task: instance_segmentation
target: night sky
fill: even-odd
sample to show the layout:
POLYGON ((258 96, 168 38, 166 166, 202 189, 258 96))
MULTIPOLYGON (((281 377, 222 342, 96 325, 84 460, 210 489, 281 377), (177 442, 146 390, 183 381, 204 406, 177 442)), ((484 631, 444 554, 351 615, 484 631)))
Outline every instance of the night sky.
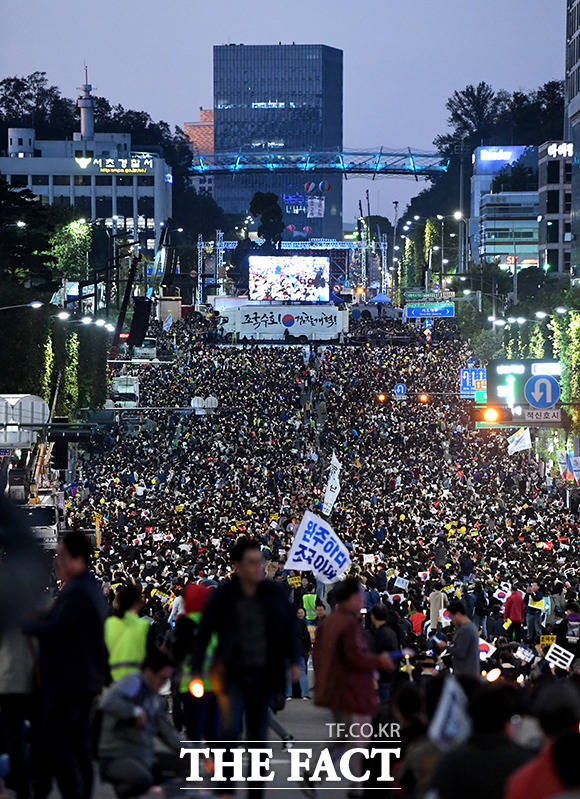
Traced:
MULTIPOLYGON (((155 118, 178 124, 198 118, 198 106, 212 106, 212 45, 232 42, 250 44, 295 43, 321 43, 344 49, 344 147, 360 148, 432 148, 433 137, 446 128, 445 100, 453 90, 484 80, 498 88, 529 90, 549 80, 563 78, 565 55, 565 0, 421 0, 295 0, 290 4, 274 0, 254 0, 248 3, 219 0, 104 0, 86 5, 75 0, 28 0, 24 2, 2 1, 2 30, 0 34, 0 77, 43 70, 66 96, 76 96, 86 60, 95 92, 125 106, 148 111, 155 118)), ((401 200, 401 209, 422 184, 386 178, 369 183, 363 179, 349 180, 345 187, 344 220, 352 219, 367 184, 370 188, 373 211, 392 216, 392 200, 401 200)))

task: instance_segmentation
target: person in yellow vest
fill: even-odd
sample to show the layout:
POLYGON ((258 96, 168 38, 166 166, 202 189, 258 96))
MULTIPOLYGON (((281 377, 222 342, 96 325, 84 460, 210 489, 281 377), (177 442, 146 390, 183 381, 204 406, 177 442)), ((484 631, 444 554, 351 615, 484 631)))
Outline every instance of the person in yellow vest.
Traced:
POLYGON ((302 594, 302 603, 305 614, 307 624, 313 624, 316 619, 316 606, 319 601, 316 593, 310 592, 302 594))
POLYGON ((105 622, 105 642, 108 649, 110 674, 113 682, 117 682, 125 676, 139 671, 146 656, 148 645, 148 639, 151 635, 151 626, 147 619, 139 617, 139 613, 143 606, 144 602, 140 587, 131 583, 120 587, 116 593, 113 605, 113 615, 107 618, 105 622))
POLYGON ((203 683, 203 696, 193 696, 189 688, 194 677, 191 664, 191 656, 202 613, 212 590, 209 586, 201 584, 189 584, 184 591, 184 601, 185 613, 177 618, 174 630, 173 658, 181 665, 181 677, 179 687, 179 694, 187 737, 189 741, 214 740, 218 740, 220 717, 216 687, 210 673, 217 642, 217 635, 213 633, 207 646, 200 676, 203 683))

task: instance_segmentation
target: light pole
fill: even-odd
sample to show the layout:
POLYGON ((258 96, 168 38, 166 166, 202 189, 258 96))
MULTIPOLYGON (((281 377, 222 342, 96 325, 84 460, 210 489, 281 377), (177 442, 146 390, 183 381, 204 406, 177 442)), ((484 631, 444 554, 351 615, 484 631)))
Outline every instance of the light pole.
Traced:
POLYGON ((16 309, 30 307, 28 308, 38 309, 43 306, 44 303, 40 301, 35 300, 28 303, 18 304, 0 307, 0 311, 3 311, 16 309))

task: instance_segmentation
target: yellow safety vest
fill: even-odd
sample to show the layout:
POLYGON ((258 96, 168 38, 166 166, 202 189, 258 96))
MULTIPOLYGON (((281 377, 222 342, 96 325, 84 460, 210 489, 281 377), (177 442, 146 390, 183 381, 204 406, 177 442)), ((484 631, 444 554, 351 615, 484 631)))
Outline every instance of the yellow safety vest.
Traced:
POLYGON ((303 597, 303 606, 305 611, 306 621, 313 621, 316 617, 316 594, 304 594, 303 597))
POLYGON ((125 676, 139 671, 145 658, 147 637, 150 629, 150 625, 147 619, 138 617, 133 611, 127 611, 122 619, 113 615, 105 620, 105 640, 109 655, 109 667, 113 681, 116 682, 125 676))
MULTIPOLYGON (((214 686, 210 675, 210 671, 213 661, 213 657, 218 641, 217 634, 213 633, 211 637, 205 653, 202 668, 201 678, 206 691, 214 691, 214 686)), ((191 662, 191 655, 187 655, 182 666, 182 674, 180 682, 179 693, 188 693, 190 683, 194 676, 192 671, 191 662)), ((203 613, 199 611, 187 613, 187 617, 199 624, 203 613)))

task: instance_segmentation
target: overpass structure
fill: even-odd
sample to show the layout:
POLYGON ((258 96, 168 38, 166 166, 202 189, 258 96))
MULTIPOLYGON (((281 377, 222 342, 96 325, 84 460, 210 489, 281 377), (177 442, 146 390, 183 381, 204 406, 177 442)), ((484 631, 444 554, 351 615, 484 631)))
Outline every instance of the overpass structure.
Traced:
POLYGON ((449 164, 449 159, 439 153, 413 151, 409 148, 398 151, 386 151, 382 148, 377 152, 364 152, 351 150, 342 152, 331 151, 321 152, 298 152, 282 150, 223 152, 193 156, 191 169, 194 173, 208 175, 263 174, 275 172, 281 173, 306 174, 313 172, 334 172, 345 175, 345 179, 352 175, 375 177, 384 175, 413 177, 417 180, 421 177, 432 177, 447 171, 449 164))

